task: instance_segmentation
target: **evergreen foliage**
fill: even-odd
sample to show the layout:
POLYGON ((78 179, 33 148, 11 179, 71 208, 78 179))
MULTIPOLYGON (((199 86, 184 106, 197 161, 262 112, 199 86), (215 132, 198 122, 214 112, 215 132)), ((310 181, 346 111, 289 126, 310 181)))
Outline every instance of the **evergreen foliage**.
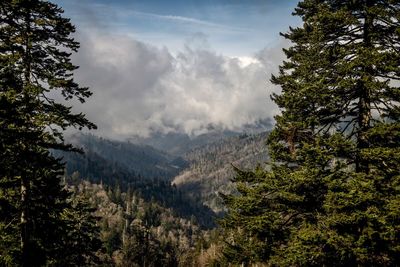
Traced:
MULTIPOLYGON (((41 266, 45 265, 66 266, 66 260, 71 260, 69 264, 90 262, 93 251, 97 250, 94 240, 95 230, 87 232, 90 227, 80 228, 82 216, 87 216, 84 209, 79 209, 68 200, 69 194, 59 182, 64 170, 64 165, 49 153, 49 149, 73 150, 63 140, 62 131, 71 126, 79 128, 85 127, 94 128, 94 124, 90 123, 83 114, 74 114, 68 106, 61 104, 51 97, 58 94, 66 100, 76 99, 82 102, 91 94, 87 88, 82 88, 73 80, 72 73, 77 67, 70 62, 70 52, 76 52, 80 45, 69 35, 74 32, 74 27, 67 18, 62 17, 62 10, 58 6, 47 1, 35 0, 5 0, 0 2, 0 223, 0 266, 41 266), (82 257, 88 260, 81 262, 82 257)), ((96 222, 90 219, 87 224, 96 222)))
POLYGON ((302 17, 303 27, 294 28, 282 35, 294 44, 285 51, 287 59, 280 68, 279 75, 271 77, 274 83, 281 86, 282 94, 272 96, 282 112, 276 119, 276 125, 268 140, 270 155, 273 161, 271 172, 261 168, 251 171, 238 171, 235 179, 240 196, 224 196, 230 211, 221 225, 235 233, 228 239, 225 260, 241 263, 263 262, 275 266, 396 266, 400 260, 400 186, 400 120, 399 90, 400 70, 400 2, 389 0, 304 0, 299 3, 293 15, 302 17))

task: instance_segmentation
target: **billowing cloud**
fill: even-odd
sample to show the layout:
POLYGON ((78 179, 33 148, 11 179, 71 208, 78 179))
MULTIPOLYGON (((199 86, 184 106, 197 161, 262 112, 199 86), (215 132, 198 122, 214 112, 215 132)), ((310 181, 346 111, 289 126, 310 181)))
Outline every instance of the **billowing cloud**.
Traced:
POLYGON ((134 135, 146 136, 154 131, 167 133, 172 131, 193 134, 203 133, 209 129, 210 125, 227 129, 239 129, 243 126, 271 117, 278 111, 268 96, 279 89, 268 81, 272 72, 276 72, 283 58, 281 50, 282 44, 258 52, 252 57, 228 57, 217 53, 210 49, 204 36, 200 35, 191 40, 182 51, 174 55, 165 48, 160 48, 138 41, 133 38, 110 33, 80 34, 77 39, 81 42, 81 48, 78 54, 74 56, 74 63, 80 66, 75 76, 81 85, 89 86, 94 94, 85 104, 75 108, 87 114, 89 119, 99 126, 98 135, 115 138, 124 138, 134 135))

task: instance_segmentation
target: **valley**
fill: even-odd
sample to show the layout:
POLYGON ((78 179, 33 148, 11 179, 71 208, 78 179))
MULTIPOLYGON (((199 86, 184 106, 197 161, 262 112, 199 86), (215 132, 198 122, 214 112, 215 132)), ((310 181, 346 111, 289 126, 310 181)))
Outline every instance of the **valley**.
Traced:
POLYGON ((236 133, 218 134, 218 138, 204 144, 194 138, 189 150, 178 154, 170 153, 154 148, 147 144, 108 140, 93 135, 79 134, 70 136, 68 141, 82 150, 85 154, 58 152, 53 152, 56 157, 62 158, 66 165, 66 175, 64 179, 75 198, 85 198, 95 209, 94 213, 99 219, 101 238, 104 247, 103 251, 97 253, 103 262, 109 262, 110 266, 129 266, 134 263, 141 267, 144 261, 153 262, 154 266, 186 266, 191 265, 202 266, 199 262, 210 262, 218 253, 218 245, 220 236, 217 222, 226 210, 219 194, 235 193, 235 188, 231 181, 235 174, 233 166, 246 169, 255 167, 256 162, 263 164, 268 160, 265 142, 268 132, 262 132, 254 134, 236 133))

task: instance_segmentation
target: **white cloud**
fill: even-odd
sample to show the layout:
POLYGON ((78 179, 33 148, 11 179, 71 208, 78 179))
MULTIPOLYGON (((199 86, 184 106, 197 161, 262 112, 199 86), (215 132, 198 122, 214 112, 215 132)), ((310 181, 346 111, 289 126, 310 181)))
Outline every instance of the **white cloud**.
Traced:
POLYGON ((81 50, 73 60, 80 68, 75 76, 81 85, 90 87, 94 94, 84 105, 77 107, 99 126, 98 134, 103 136, 122 139, 137 134, 145 136, 154 131, 166 132, 175 131, 197 134, 206 131, 212 125, 228 129, 239 129, 244 125, 253 123, 266 118, 271 118, 277 111, 276 106, 271 102, 269 95, 278 89, 269 82, 271 73, 276 71, 283 58, 280 45, 259 52, 253 57, 229 57, 218 54, 209 49, 190 43, 180 52, 174 56, 165 48, 159 48, 137 41, 130 37, 107 34, 80 34, 81 50))

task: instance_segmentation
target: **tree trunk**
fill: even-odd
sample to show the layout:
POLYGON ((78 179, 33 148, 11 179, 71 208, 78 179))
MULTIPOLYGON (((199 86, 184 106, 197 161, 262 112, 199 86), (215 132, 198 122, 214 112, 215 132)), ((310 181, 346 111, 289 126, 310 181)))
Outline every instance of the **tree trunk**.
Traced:
POLYGON ((22 175, 21 180, 21 216, 20 220, 21 226, 20 225, 21 235, 21 255, 22 257, 21 262, 21 266, 25 267, 29 266, 29 246, 30 242, 29 219, 28 209, 29 201, 29 193, 30 189, 29 182, 26 176, 27 175, 22 175))
MULTIPOLYGON (((29 215, 30 183, 29 176, 27 173, 23 173, 21 177, 21 216, 20 220, 21 224, 20 228, 21 234, 21 253, 22 257, 21 262, 21 266, 26 267, 30 266, 30 261, 29 257, 30 253, 30 219, 29 215)), ((26 105, 26 114, 31 114, 30 107, 30 96, 29 87, 31 83, 30 79, 31 75, 31 42, 30 38, 31 30, 31 16, 29 6, 26 6, 25 17, 25 24, 24 43, 25 47, 24 64, 24 80, 24 89, 23 94, 26 105)), ((25 131, 30 132, 30 122, 27 123, 25 131)), ((29 151, 30 147, 25 147, 26 151, 29 151)), ((26 165, 29 165, 28 159, 26 159, 26 165)))
MULTIPOLYGON (((366 133, 370 127, 371 111, 371 102, 370 93, 367 86, 365 84, 366 79, 368 81, 372 80, 373 71, 371 66, 367 65, 365 68, 364 73, 360 78, 357 88, 359 94, 358 111, 359 109, 358 120, 358 126, 357 145, 358 153, 356 159, 356 172, 361 172, 368 173, 369 171, 368 163, 366 162, 360 154, 362 150, 369 147, 368 139, 366 133)), ((363 36, 364 48, 367 50, 372 49, 373 45, 371 41, 371 37, 370 33, 372 29, 373 25, 373 17, 366 11, 364 24, 363 31, 363 36)), ((366 9, 371 5, 371 1, 367 0, 366 5, 366 9)))

